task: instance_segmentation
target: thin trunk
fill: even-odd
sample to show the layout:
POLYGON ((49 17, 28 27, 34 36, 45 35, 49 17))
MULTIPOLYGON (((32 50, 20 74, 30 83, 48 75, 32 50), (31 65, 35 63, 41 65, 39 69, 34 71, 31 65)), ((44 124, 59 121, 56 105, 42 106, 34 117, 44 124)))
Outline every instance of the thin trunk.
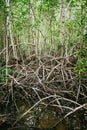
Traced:
MULTIPOLYGON (((62 22, 62 26, 61 39, 62 46, 61 51, 61 57, 64 57, 65 53, 65 0, 62 0, 61 14, 62 21, 60 22, 62 22)), ((62 59, 61 63, 62 61, 61 68, 62 75, 64 86, 66 89, 65 77, 64 76, 64 72, 63 68, 64 68, 63 64, 63 60, 62 59)))
POLYGON ((50 49, 53 50, 54 49, 52 41, 53 40, 52 37, 52 18, 50 18, 50 42, 51 46, 50 49))
MULTIPOLYGON (((10 0, 5 0, 6 5, 7 9, 7 13, 6 22, 6 77, 8 76, 8 68, 9 54, 9 45, 11 42, 13 53, 14 58, 17 59, 17 54, 16 49, 14 45, 12 33, 11 27, 10 16, 10 0)), ((8 82, 8 78, 6 78, 6 82, 7 83, 8 82)))
POLYGON ((64 56, 65 46, 65 8, 64 4, 65 6, 64 1, 66 0, 62 0, 61 15, 62 22, 61 20, 62 24, 62 26, 61 39, 62 48, 61 53, 62 58, 64 56))
MULTIPOLYGON (((72 0, 69 1, 71 2, 69 2, 67 10, 69 11, 69 22, 71 20, 72 12, 72 0)), ((68 42, 69 42, 71 38, 71 34, 68 29, 68 42)), ((71 49, 72 51, 72 49, 69 48, 70 52, 69 50, 71 56, 72 52, 71 49)), ((71 48, 72 48, 72 47, 71 46, 71 48)), ((69 62, 69 59, 68 60, 69 62)))
POLYGON ((18 59, 17 54, 16 48, 14 44, 12 31, 11 28, 11 23, 10 21, 9 27, 10 39, 12 47, 13 53, 14 58, 17 59, 18 59))
POLYGON ((31 44, 30 46, 31 41, 30 32, 30 19, 31 21, 30 14, 30 0, 28 2, 28 37, 29 49, 29 56, 30 56, 31 44))
POLYGON ((35 48, 34 49, 36 56, 37 54, 37 48, 36 35, 36 30, 34 26, 35 24, 35 11, 34 4, 34 0, 31 1, 31 5, 32 9, 31 7, 32 15, 32 20, 33 30, 32 34, 33 42, 35 48))
MULTIPOLYGON (((14 45, 12 31, 11 27, 10 14, 10 0, 5 0, 7 9, 7 15, 6 22, 7 34, 8 36, 7 35, 8 40, 10 37, 10 42, 12 46, 13 54, 14 58, 17 59, 17 55, 16 48, 14 45)), ((9 45, 9 40, 8 41, 8 47, 9 45)), ((7 50, 9 51, 9 49, 7 50)), ((8 52, 8 53, 9 53, 10 52, 8 52)))
POLYGON ((8 64, 9 56, 8 52, 9 48, 8 49, 9 43, 9 20, 10 22, 9 9, 10 5, 9 0, 4 1, 6 2, 7 10, 6 24, 6 85, 8 81, 7 77, 8 75, 8 64))
MULTIPOLYGON (((66 37, 66 44, 65 44, 65 56, 66 56, 66 62, 69 63, 69 53, 72 53, 70 52, 71 51, 70 48, 68 47, 69 41, 70 41, 70 33, 67 26, 66 26, 65 30, 66 29, 66 36, 65 37, 66 37), (69 51, 70 50, 70 51, 69 51)), ((67 7, 66 10, 68 14, 68 21, 70 21, 71 20, 71 4, 72 4, 72 0, 70 0, 67 7)))

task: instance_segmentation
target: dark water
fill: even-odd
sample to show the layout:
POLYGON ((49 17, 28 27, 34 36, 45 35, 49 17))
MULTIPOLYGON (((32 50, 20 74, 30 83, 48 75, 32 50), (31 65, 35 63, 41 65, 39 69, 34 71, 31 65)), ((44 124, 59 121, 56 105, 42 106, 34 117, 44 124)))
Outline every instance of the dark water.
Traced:
MULTIPOLYGON (((57 113, 56 112, 50 109, 47 109, 41 113, 39 117, 39 118, 32 116, 30 120, 30 116, 29 118, 27 118, 26 124, 30 126, 30 125, 35 126, 41 129, 42 130, 87 130, 87 112, 86 109, 83 113, 83 111, 80 111, 71 115, 72 116, 68 117, 65 119, 61 121, 60 121, 62 117, 62 115, 60 118, 60 113, 55 114, 57 113), (55 125, 56 124, 58 125, 55 125)), ((31 130, 35 130, 35 128, 31 128, 33 129, 29 129, 31 130)), ((38 128, 37 130, 39 130, 38 128)))
MULTIPOLYGON (((58 113, 52 109, 46 108, 46 109, 42 111, 42 108, 38 108, 36 111, 36 109, 32 111, 32 112, 22 119, 23 120, 19 122, 15 125, 17 126, 11 126, 13 125, 5 121, 4 123, 0 124, 0 130, 87 130, 87 110, 81 111, 78 112, 71 115, 65 119, 60 122, 59 122, 62 118, 61 113, 58 113)), ((21 110, 25 109, 25 107, 21 107, 21 110)), ((17 117, 19 116, 17 115, 16 115, 17 117)), ((10 121, 11 123, 11 120, 10 121)))

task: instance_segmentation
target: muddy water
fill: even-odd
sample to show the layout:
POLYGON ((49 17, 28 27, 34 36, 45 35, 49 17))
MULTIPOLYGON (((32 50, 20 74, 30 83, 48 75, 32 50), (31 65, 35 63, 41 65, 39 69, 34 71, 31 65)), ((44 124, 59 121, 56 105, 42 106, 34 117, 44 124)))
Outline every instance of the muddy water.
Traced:
POLYGON ((42 130, 87 130, 87 111, 80 111, 71 115, 72 116, 68 117, 64 120, 59 123, 58 123, 60 119, 61 121, 60 112, 59 114, 57 113, 56 115, 56 112, 50 109, 46 109, 46 110, 41 112, 39 116, 37 114, 32 116, 30 119, 30 116, 28 117, 25 123, 26 124, 30 126, 30 125, 33 126, 32 129, 28 129, 31 130, 35 130, 37 127, 37 130, 41 129, 42 130), (56 126, 54 125, 57 124, 56 126))
MULTIPOLYGON (((61 112, 59 112, 56 110, 50 107, 45 108, 44 106, 40 106, 31 111, 31 113, 30 113, 23 118, 22 121, 18 122, 17 127, 14 129, 11 130, 87 130, 87 110, 83 110, 73 114, 69 117, 68 117, 64 120, 60 122, 58 122, 62 119, 63 115, 61 115, 61 112), (18 126, 23 126, 22 128, 18 126), (58 125, 55 125, 56 124, 58 125)), ((0 130, 10 130, 12 129, 8 129, 6 128, 11 128, 11 124, 10 126, 5 123, 5 124, 0 125, 0 130)), ((20 112, 22 113, 26 111, 26 107, 25 106, 21 106, 23 107, 20 107, 20 112)), ((20 115, 17 115, 17 119, 18 117, 20 115)))

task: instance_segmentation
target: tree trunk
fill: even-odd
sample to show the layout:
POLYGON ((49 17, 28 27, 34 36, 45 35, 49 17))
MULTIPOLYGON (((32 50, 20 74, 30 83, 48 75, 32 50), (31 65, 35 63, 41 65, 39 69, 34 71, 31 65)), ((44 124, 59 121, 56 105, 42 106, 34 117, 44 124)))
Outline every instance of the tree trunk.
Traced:
POLYGON ((61 15, 61 18, 62 22, 61 20, 62 25, 61 38, 62 49, 61 50, 61 57, 65 56, 64 55, 65 47, 65 9, 64 4, 65 6, 64 1, 65 0, 62 0, 61 15))
POLYGON ((31 33, 30 24, 30 19, 31 21, 30 14, 30 0, 28 2, 28 37, 29 49, 29 55, 30 57, 31 45, 31 37, 30 34, 31 36, 30 31, 31 33))
POLYGON ((36 35, 35 22, 35 11, 34 4, 34 0, 32 0, 31 3, 32 16, 32 20, 33 30, 32 29, 33 33, 32 31, 32 36, 34 47, 35 54, 37 55, 37 48, 36 35))
POLYGON ((12 47, 13 53, 13 55, 16 60, 17 58, 17 53, 16 48, 13 41, 13 37, 11 27, 10 14, 10 0, 5 0, 7 9, 7 13, 6 24, 6 31, 7 29, 6 34, 6 48, 8 51, 8 58, 9 56, 9 47, 8 49, 10 42, 12 47))
POLYGON ((6 2, 7 9, 7 13, 6 24, 6 85, 7 83, 8 79, 7 81, 8 70, 8 66, 9 54, 8 55, 9 51, 8 53, 9 47, 9 28, 10 20, 9 11, 10 5, 9 0, 4 1, 6 2))

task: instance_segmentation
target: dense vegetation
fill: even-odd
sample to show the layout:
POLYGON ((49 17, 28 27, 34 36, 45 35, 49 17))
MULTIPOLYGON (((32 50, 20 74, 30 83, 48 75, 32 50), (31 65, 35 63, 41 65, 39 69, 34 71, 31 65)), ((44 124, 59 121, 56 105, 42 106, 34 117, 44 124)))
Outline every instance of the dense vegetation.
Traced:
MULTIPOLYGON (((63 115, 63 119, 75 112, 81 109, 87 109, 87 0, 0 0, 0 114, 1 112, 0 119, 0 124, 4 124, 6 122, 10 122, 12 124, 8 127, 13 127, 18 124, 18 122, 22 120, 28 113, 32 114, 28 116, 35 115, 36 112, 40 117, 41 112, 35 108, 43 103, 45 107, 49 106, 53 107, 57 112, 61 112, 61 116, 63 115), (18 116, 14 115, 15 112, 18 116)), ((24 124, 26 127, 28 125, 24 124)))

